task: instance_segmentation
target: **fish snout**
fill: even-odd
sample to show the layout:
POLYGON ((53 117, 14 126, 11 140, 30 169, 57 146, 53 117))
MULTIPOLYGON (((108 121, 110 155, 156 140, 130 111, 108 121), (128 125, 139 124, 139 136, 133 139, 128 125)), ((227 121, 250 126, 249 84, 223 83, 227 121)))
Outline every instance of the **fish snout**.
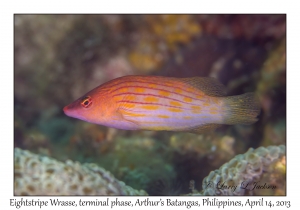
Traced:
POLYGON ((64 107, 63 110, 65 114, 66 115, 70 117, 73 117, 78 118, 78 115, 80 115, 80 112, 78 108, 77 103, 74 103, 74 102, 64 107))
POLYGON ((64 107, 63 110, 66 115, 69 116, 70 112, 70 108, 68 104, 67 106, 64 107))

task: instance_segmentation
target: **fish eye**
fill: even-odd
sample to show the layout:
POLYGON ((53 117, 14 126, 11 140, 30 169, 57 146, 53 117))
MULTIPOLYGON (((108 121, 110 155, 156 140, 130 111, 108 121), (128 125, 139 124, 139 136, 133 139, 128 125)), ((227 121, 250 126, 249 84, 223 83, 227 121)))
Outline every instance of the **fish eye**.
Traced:
POLYGON ((87 108, 91 106, 92 102, 92 98, 90 96, 87 96, 83 97, 81 101, 81 105, 85 108, 87 108))

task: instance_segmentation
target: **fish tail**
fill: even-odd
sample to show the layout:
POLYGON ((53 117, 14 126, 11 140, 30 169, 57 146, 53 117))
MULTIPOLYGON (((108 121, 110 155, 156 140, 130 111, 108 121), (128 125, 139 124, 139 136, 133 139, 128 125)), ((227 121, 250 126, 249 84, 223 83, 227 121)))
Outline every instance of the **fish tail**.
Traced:
POLYGON ((258 119, 257 117, 260 113, 260 104, 258 99, 255 95, 254 93, 245 93, 245 94, 234 96, 225 97, 224 100, 225 109, 225 113, 224 124, 230 124, 228 125, 237 124, 251 124, 257 121, 258 119))

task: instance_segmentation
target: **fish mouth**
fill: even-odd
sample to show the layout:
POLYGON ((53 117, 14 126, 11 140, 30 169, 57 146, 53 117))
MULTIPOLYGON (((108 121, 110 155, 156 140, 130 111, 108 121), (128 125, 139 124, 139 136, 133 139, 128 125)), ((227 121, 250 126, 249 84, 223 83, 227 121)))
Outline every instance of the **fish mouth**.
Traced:
POLYGON ((68 105, 63 108, 64 114, 70 117, 81 119, 78 117, 80 117, 80 113, 78 113, 78 108, 76 108, 76 104, 72 103, 68 105))
POLYGON ((70 116, 70 109, 69 105, 65 106, 63 109, 64 113, 68 116, 70 116))
POLYGON ((63 110, 65 114, 66 115, 70 117, 82 120, 89 122, 89 120, 84 117, 77 108, 75 108, 74 104, 70 104, 66 106, 63 109, 63 110))

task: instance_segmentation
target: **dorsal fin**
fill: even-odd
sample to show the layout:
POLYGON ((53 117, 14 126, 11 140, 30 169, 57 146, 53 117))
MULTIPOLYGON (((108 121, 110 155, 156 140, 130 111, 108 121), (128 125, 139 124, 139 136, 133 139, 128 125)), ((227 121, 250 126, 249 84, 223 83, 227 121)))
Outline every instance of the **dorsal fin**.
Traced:
POLYGON ((185 130, 183 131, 188 132, 198 134, 208 133, 213 131, 217 128, 221 126, 220 124, 207 124, 203 125, 200 125, 200 126, 185 130))
POLYGON ((226 89, 224 85, 220 83, 217 79, 209 77, 194 77, 190 78, 184 78, 180 80, 187 84, 192 86, 193 87, 198 89, 205 93, 206 95, 219 97, 224 96, 226 96, 226 89))

